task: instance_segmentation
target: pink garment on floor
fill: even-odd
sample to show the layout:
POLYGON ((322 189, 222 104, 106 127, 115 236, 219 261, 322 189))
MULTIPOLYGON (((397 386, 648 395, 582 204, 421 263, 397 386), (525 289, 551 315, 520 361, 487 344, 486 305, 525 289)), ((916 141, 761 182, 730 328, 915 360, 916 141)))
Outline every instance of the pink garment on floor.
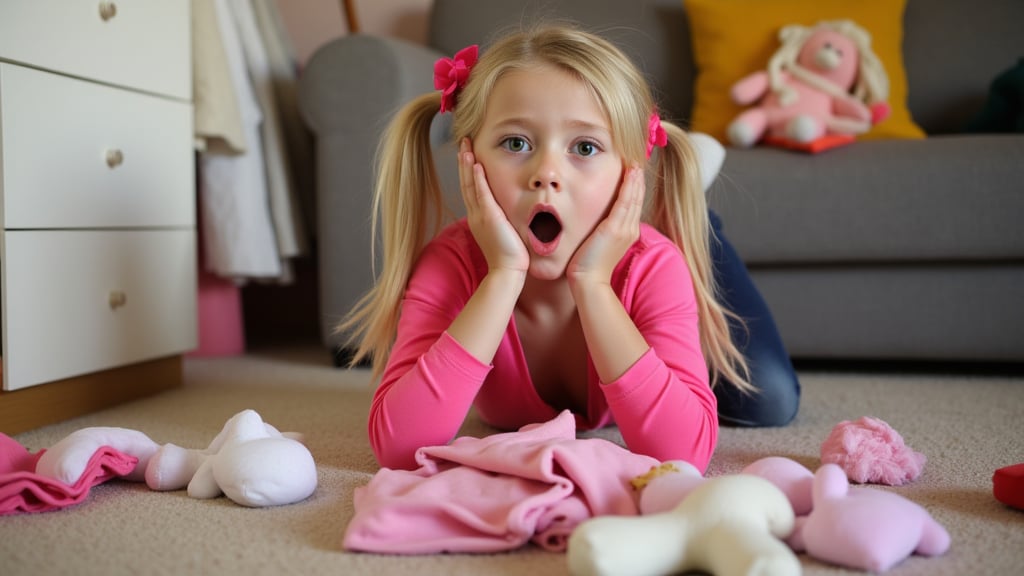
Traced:
POLYGON ((422 448, 415 453, 419 469, 411 471, 381 468, 367 486, 357 488, 354 495, 355 513, 347 528, 343 541, 345 549, 370 552, 414 554, 449 552, 495 552, 516 549, 530 541, 549 550, 563 551, 575 525, 595 515, 638 515, 637 500, 629 481, 659 463, 653 458, 631 452, 604 439, 576 439, 574 415, 565 411, 549 422, 482 438, 460 437, 449 445, 422 448))
POLYGON ((78 481, 70 486, 50 477, 40 475, 35 472, 37 462, 46 450, 31 454, 18 442, 4 434, 0 433, 0 516, 22 512, 40 512, 54 510, 82 502, 87 496, 92 487, 116 477, 121 477, 133 471, 139 458, 125 454, 105 445, 96 450, 78 481))

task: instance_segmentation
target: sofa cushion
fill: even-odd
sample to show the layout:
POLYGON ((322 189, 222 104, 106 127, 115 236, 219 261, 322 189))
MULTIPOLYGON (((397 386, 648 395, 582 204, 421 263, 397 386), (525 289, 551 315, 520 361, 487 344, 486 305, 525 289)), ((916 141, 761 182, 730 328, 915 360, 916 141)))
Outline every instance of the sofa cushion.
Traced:
POLYGON ((709 192, 709 201, 723 219, 724 232, 748 264, 806 265, 828 263, 986 262, 1024 260, 1024 226, 1020 226, 1020 215, 1024 213, 1024 161, 1024 135, 980 135, 976 136, 938 136, 920 140, 895 139, 859 142, 815 156, 768 148, 730 149, 719 177, 709 192))
POLYGON ((812 25, 820 21, 843 18, 853 20, 872 34, 872 47, 889 75, 891 116, 877 125, 860 139, 885 138, 921 138, 925 134, 914 122, 907 107, 907 85, 901 49, 905 0, 779 0, 768 2, 761 0, 685 0, 684 4, 689 16, 697 74, 692 126, 694 130, 708 133, 726 143, 726 127, 744 108, 733 103, 728 95, 734 83, 750 73, 766 69, 769 59, 779 46, 777 34, 782 26, 790 24, 812 25))

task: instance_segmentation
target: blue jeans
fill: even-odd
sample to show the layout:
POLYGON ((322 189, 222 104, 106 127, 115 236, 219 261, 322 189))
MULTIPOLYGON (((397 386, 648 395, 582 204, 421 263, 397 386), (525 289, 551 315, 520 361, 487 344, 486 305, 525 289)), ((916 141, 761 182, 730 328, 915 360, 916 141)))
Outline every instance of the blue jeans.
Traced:
POLYGON ((800 386, 798 379, 768 307, 753 282, 743 262, 723 233, 720 219, 713 211, 709 215, 716 238, 711 240, 711 250, 715 277, 720 289, 724 306, 745 321, 746 329, 730 320, 730 330, 733 338, 749 365, 751 382, 757 389, 756 394, 745 394, 727 382, 721 380, 715 388, 720 422, 725 425, 752 427, 785 425, 795 417, 799 406, 800 386))

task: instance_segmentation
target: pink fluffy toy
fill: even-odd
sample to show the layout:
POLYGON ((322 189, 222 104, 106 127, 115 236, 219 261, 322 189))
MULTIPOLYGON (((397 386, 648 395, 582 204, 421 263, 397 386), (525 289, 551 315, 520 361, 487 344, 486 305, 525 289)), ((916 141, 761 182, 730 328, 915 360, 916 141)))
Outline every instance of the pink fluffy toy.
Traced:
POLYGON ((870 417, 863 417, 855 421, 843 421, 836 425, 821 446, 821 460, 823 464, 830 463, 837 464, 846 474, 850 481, 857 483, 871 483, 898 486, 915 480, 921 473, 926 460, 925 456, 906 446, 900 434, 881 419, 870 417))

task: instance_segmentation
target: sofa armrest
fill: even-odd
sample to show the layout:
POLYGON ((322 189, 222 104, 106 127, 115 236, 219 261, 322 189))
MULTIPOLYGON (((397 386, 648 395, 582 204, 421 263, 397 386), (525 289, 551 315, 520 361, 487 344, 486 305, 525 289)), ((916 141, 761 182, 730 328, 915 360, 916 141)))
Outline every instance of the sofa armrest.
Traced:
POLYGON ((433 90, 433 65, 439 54, 421 46, 394 39, 361 35, 350 35, 333 40, 320 48, 309 61, 301 76, 299 86, 299 108, 305 122, 314 135, 316 160, 316 208, 318 231, 318 252, 321 338, 325 345, 335 348, 347 338, 334 332, 334 327, 373 284, 371 218, 375 157, 378 143, 388 121, 402 105, 420 94, 433 90))
POLYGON ((306 65, 300 80, 300 107, 304 120, 313 132, 318 135, 341 131, 363 133, 372 127, 381 133, 386 122, 400 106, 414 97, 433 89, 433 64, 440 54, 428 48, 397 39, 364 35, 350 35, 335 39, 318 49, 306 65))

